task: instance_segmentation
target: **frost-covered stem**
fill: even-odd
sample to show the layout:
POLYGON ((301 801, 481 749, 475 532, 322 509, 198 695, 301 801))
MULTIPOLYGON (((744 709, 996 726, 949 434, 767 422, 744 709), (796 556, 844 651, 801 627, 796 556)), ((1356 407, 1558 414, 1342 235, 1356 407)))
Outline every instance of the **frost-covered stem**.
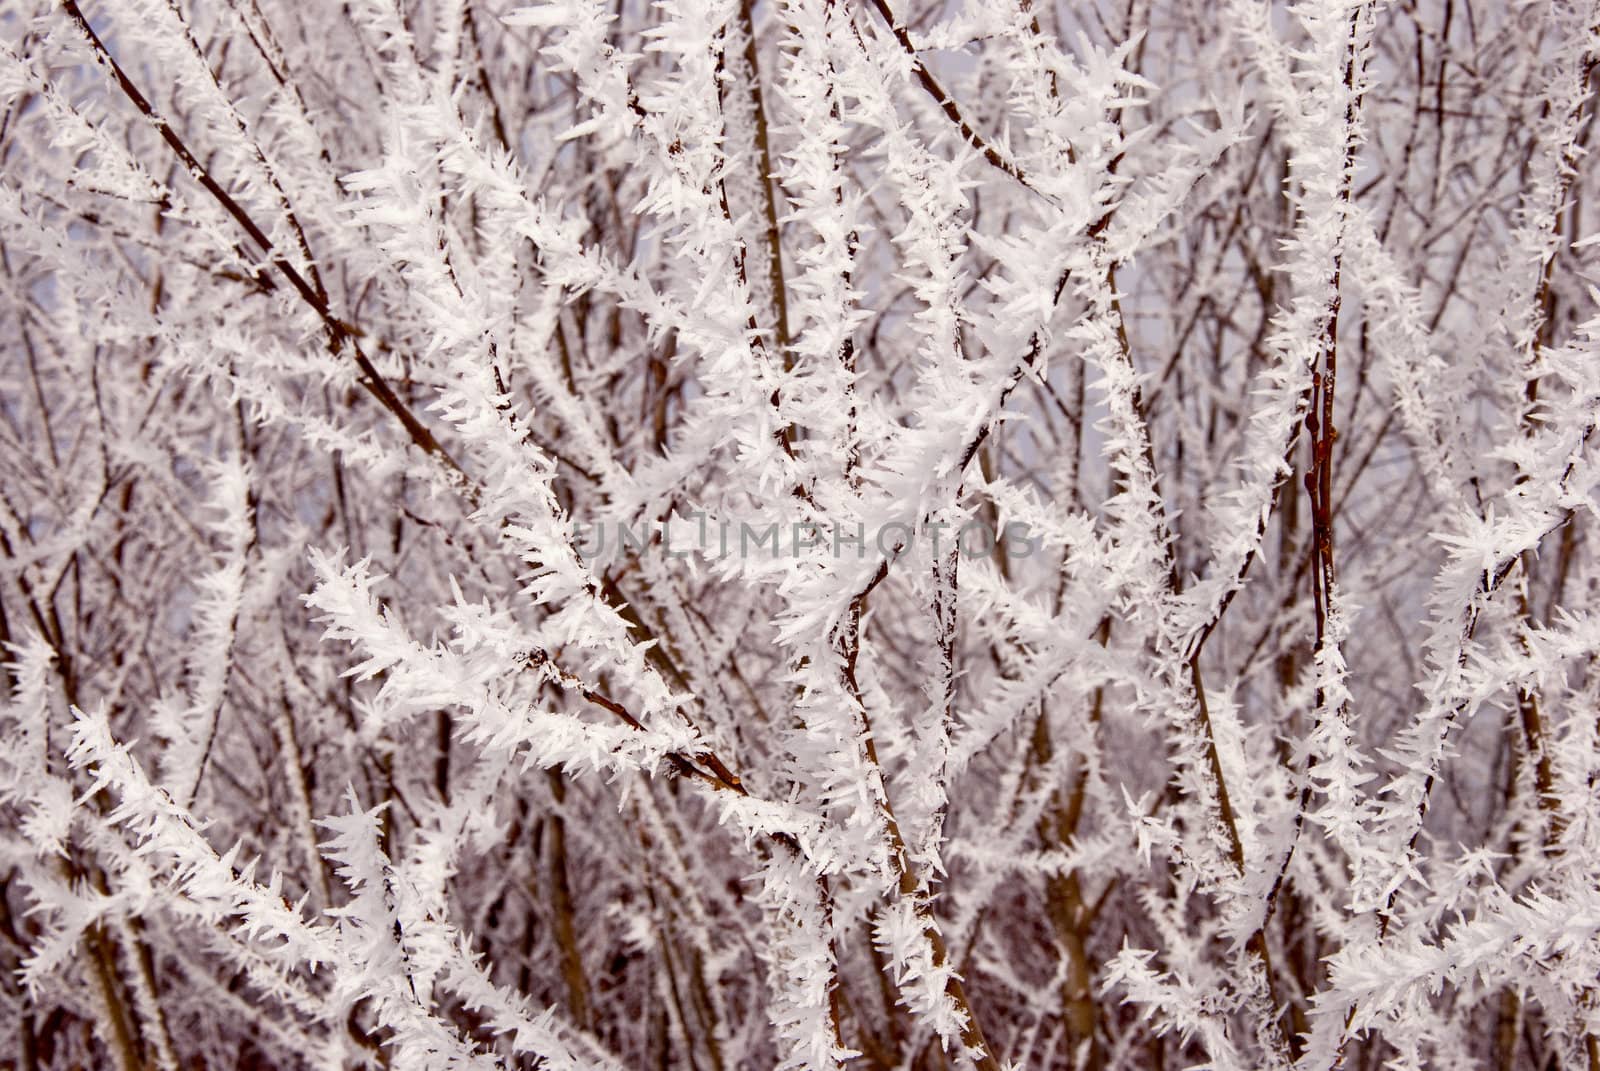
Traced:
MULTIPOLYGON (((1315 616, 1315 644, 1320 651, 1329 640, 1327 621, 1335 588, 1333 513, 1333 447, 1337 434, 1334 421, 1334 407, 1337 376, 1337 336, 1339 301, 1339 255, 1336 251, 1332 279, 1332 299, 1325 327, 1321 356, 1322 368, 1313 378, 1312 403, 1307 412, 1306 427, 1311 437, 1311 461, 1305 476, 1312 521, 1313 579, 1313 597, 1315 616)), ((1325 704, 1325 694, 1319 684, 1316 702, 1319 708, 1325 704)), ((1348 197, 1349 189, 1346 183, 1341 195, 1348 197)))
POLYGON ((947 552, 936 555, 932 570, 932 616, 934 627, 933 677, 929 696, 930 704, 923 716, 924 725, 916 727, 928 754, 924 756, 932 789, 932 807, 920 852, 928 871, 927 880, 931 881, 943 838, 943 824, 949 804, 947 785, 949 774, 950 737, 954 722, 955 672, 959 571, 959 547, 953 544, 947 552))
MULTIPOLYGON (((871 593, 887 574, 887 564, 882 566, 862 593, 854 600, 841 629, 838 641, 843 660, 845 682, 859 721, 867 767, 880 789, 873 794, 887 843, 889 865, 899 899, 910 906, 928 946, 934 970, 947 968, 950 953, 932 910, 927 882, 913 865, 891 804, 883 788, 883 776, 857 676, 857 661, 860 650, 860 621, 871 593)), ((957 973, 948 971, 944 991, 961 1018, 960 1037, 967 1056, 981 1071, 999 1071, 1000 1065, 987 1041, 957 973)))
POLYGON ((285 771, 296 830, 305 859, 308 877, 315 888, 322 906, 331 906, 332 902, 326 867, 319 851, 313 817, 314 811, 294 718, 294 709, 287 692, 280 692, 274 720, 274 731, 279 743, 279 760, 285 771))
POLYGON ((950 122, 955 125, 963 140, 979 152, 987 163, 1029 188, 1033 188, 1033 184, 1016 163, 1005 156, 976 130, 964 115, 959 107, 923 63, 905 26, 895 15, 886 0, 866 0, 882 20, 910 62, 912 71, 920 85, 950 122))
POLYGON ((803 334, 796 357, 811 357, 836 376, 835 393, 845 413, 839 446, 841 474, 852 491, 859 491, 859 438, 854 327, 857 299, 852 287, 859 241, 854 208, 845 203, 846 175, 840 158, 846 129, 841 114, 838 70, 828 49, 839 19, 849 17, 839 11, 841 0, 789 0, 785 8, 794 49, 787 73, 800 141, 786 156, 790 164, 784 180, 793 186, 792 199, 798 217, 806 219, 817 238, 817 250, 802 254, 795 284, 799 299, 796 307, 803 334))
POLYGON ((1584 110, 1590 99, 1590 84, 1600 58, 1594 49, 1600 32, 1600 12, 1592 3, 1568 20, 1559 18, 1563 5, 1550 5, 1551 31, 1569 39, 1563 43, 1562 68, 1546 90, 1534 136, 1535 149, 1543 148, 1532 165, 1531 190, 1520 203, 1513 247, 1521 257, 1511 265, 1513 279, 1519 284, 1525 281, 1517 269, 1530 265, 1535 272, 1530 288, 1509 294, 1491 338, 1507 337, 1515 351, 1515 368, 1524 382, 1515 422, 1526 434, 1539 398, 1539 384, 1543 374, 1540 349, 1549 345, 1553 310, 1552 282, 1557 254, 1562 243, 1560 216, 1570 208, 1568 195, 1586 152, 1584 110))
POLYGON ((744 59, 749 75, 749 97, 754 123, 754 139, 760 170, 759 180, 766 217, 766 237, 769 279, 773 302, 775 342, 787 371, 792 365, 787 290, 784 273, 777 189, 770 145, 769 122, 760 75, 759 51, 753 16, 753 0, 739 0, 738 18, 745 41, 744 59))
MULTIPOLYGON (((728 191, 725 170, 718 168, 715 181, 717 202, 727 230, 732 236, 730 244, 733 273, 740 292, 749 296, 748 251, 744 239, 737 234, 728 191)), ((728 130, 723 96, 726 92, 727 70, 727 36, 724 29, 713 45, 715 61, 717 118, 722 138, 726 138, 728 130)), ((745 324, 748 348, 757 370, 765 370, 770 357, 754 303, 746 298, 747 318, 745 324)), ((792 463, 796 458, 793 442, 795 430, 793 424, 782 418, 782 388, 774 388, 770 395, 770 405, 779 418, 773 439, 792 463)), ((810 492, 797 483, 791 490, 795 497, 805 499, 810 492)), ((780 364, 787 367, 792 360, 787 349, 780 348, 780 364)), ((769 200, 773 196, 771 180, 763 177, 769 200)), ((773 260, 781 257, 781 246, 771 246, 773 260)), ((781 277, 773 280, 776 287, 782 287, 781 277)), ((781 261, 776 273, 781 276, 781 261)))
MULTIPOLYGON (((215 504, 222 515, 212 527, 226 545, 214 571, 204 578, 195 613, 197 637, 195 653, 189 658, 190 682, 185 709, 176 716, 169 755, 173 763, 167 780, 175 798, 186 808, 194 805, 207 770, 218 733, 232 672, 242 607, 248 585, 248 560, 259 543, 250 468, 236 457, 219 465, 215 477, 215 504)), ((243 447, 243 417, 237 412, 241 443, 243 447)))
MULTIPOLYGON (((1305 427, 1310 439, 1311 460, 1304 478, 1311 518, 1312 584, 1316 670, 1314 739, 1322 753, 1313 759, 1326 770, 1325 781, 1336 809, 1334 839, 1349 850, 1348 826, 1359 822, 1359 810, 1350 797, 1349 736, 1349 694, 1344 683, 1345 665, 1340 646, 1348 626, 1339 607, 1334 548, 1333 456, 1338 434, 1335 421, 1341 277, 1346 222, 1350 216, 1352 172, 1359 139, 1358 115, 1364 86, 1365 51, 1363 22, 1371 13, 1364 4, 1350 6, 1345 21, 1334 21, 1341 4, 1328 11, 1308 8, 1302 14, 1318 46, 1312 56, 1331 66, 1336 54, 1342 71, 1336 84, 1330 70, 1309 70, 1306 94, 1297 98, 1280 71, 1271 69, 1275 54, 1262 45, 1269 78, 1279 78, 1280 108, 1290 113, 1289 127, 1299 155, 1291 166, 1299 182, 1301 202, 1297 221, 1294 306, 1284 326, 1283 348, 1290 353, 1304 353, 1311 372, 1309 405, 1305 405, 1305 427), (1342 123, 1332 131, 1317 129, 1316 117, 1308 111, 1343 96, 1342 123), (1333 178, 1328 175, 1328 163, 1338 162, 1333 178)), ((1253 940, 1262 944, 1310 808, 1315 768, 1308 768, 1295 811, 1293 836, 1275 871, 1253 940)))
MULTIPOLYGON (((1332 756, 1329 763, 1341 761, 1348 747, 1349 695, 1343 681, 1345 665, 1340 647, 1347 625, 1339 605, 1334 549, 1334 447, 1339 435, 1335 423, 1341 283, 1346 222, 1351 213, 1351 174, 1358 142, 1358 114, 1363 66, 1362 7, 1351 12, 1344 52, 1342 89, 1344 96, 1340 178, 1330 197, 1315 173, 1301 182, 1308 200, 1314 179, 1321 202, 1301 207, 1300 228, 1314 232, 1301 238, 1303 280, 1310 284, 1318 271, 1322 272, 1320 325, 1313 316, 1309 325, 1321 333, 1312 365, 1311 398, 1304 418, 1312 455, 1304 479, 1312 526, 1311 539, 1314 648, 1317 667, 1315 690, 1315 737, 1332 756)), ((1295 812, 1294 834, 1268 893, 1263 925, 1270 920, 1307 815, 1313 789, 1310 770, 1295 812)), ((1329 787, 1337 796, 1334 806, 1354 810, 1341 770, 1333 773, 1329 787)))
MULTIPOLYGON (((1559 799, 1546 720, 1542 712, 1538 690, 1534 685, 1520 686, 1517 691, 1517 713, 1529 759, 1533 767, 1537 809, 1542 818, 1540 832, 1541 844, 1545 851, 1558 853, 1566 825, 1559 799)), ((1526 628, 1533 623, 1527 587, 1533 563, 1533 552, 1525 552, 1521 559, 1525 579, 1517 590, 1517 615, 1523 626, 1517 630, 1517 642, 1525 656, 1533 657, 1526 628)))

